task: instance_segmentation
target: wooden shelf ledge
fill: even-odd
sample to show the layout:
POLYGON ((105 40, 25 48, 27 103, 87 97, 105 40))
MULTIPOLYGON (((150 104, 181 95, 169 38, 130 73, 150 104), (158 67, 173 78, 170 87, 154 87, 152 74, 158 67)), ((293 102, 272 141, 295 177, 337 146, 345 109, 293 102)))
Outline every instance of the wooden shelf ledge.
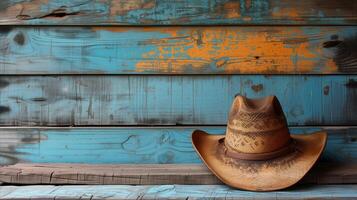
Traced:
MULTIPOLYGON (((13 165, 5 166, 0 167, 0 182, 7 184, 82 184, 121 185, 143 185, 166 184, 222 184, 204 165, 200 164, 108 164, 97 165, 83 164, 30 164, 21 163, 13 165)), ((301 182, 305 183, 322 184, 350 184, 357 183, 357 164, 330 164, 321 163, 305 176, 301 182)))
POLYGON ((0 187, 0 199, 7 199, 18 200, 29 199, 33 200, 76 199, 85 199, 92 200, 96 199, 117 200, 124 199, 128 200, 135 199, 210 199, 267 199, 349 199, 357 199, 357 185, 307 185, 294 187, 287 190, 271 192, 251 192, 232 189, 223 185, 154 185, 140 186, 118 185, 113 185, 69 186, 60 186, 34 185, 32 186, 6 186, 0 187))

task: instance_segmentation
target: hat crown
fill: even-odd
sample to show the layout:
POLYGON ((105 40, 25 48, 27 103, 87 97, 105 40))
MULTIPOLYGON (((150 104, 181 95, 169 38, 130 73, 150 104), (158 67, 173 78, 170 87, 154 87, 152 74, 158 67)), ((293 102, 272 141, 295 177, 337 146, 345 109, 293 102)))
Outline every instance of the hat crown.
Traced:
POLYGON ((228 148, 235 151, 243 153, 267 153, 272 152, 284 147, 290 143, 290 136, 285 116, 278 100, 275 96, 269 96, 259 99, 249 99, 243 96, 237 96, 234 101, 230 111, 227 127, 225 143, 228 148))

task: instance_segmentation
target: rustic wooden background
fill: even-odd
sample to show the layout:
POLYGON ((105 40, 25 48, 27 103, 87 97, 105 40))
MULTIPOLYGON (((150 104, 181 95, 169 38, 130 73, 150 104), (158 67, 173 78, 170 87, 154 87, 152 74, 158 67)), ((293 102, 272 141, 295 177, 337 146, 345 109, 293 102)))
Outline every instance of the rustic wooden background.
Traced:
MULTIPOLYGON (((331 172, 324 181, 316 175, 310 182, 338 183, 356 183, 356 174, 357 142, 357 1, 351 0, 328 1, 314 0, 288 0, 284 1, 264 0, 187 0, 175 1, 159 0, 75 0, 0 0, 0 165, 14 165, 16 168, 3 168, 0 182, 31 183, 85 183, 98 183, 98 178, 93 182, 87 177, 80 182, 77 171, 63 172, 57 181, 50 165, 40 163, 123 164, 183 164, 173 166, 171 175, 160 175, 161 181, 188 184, 190 180, 184 164, 201 163, 191 146, 190 135, 194 129, 202 129, 223 135, 229 107, 235 95, 242 94, 252 98, 275 94, 280 100, 293 133, 305 133, 317 130, 326 130, 330 136, 322 160, 327 166, 337 164, 350 167, 331 172), (77 174, 77 182, 69 182, 68 174, 77 174), (34 177, 34 171, 45 171, 50 170, 40 176, 34 177), (21 172, 32 177, 20 178, 21 172), (180 169, 185 170, 173 176, 180 169)), ((202 183, 218 183, 207 170, 198 167, 196 175, 202 183)), ((138 180, 127 178, 108 183, 132 183, 138 180)), ((148 178, 146 183, 160 184, 155 178, 148 178)), ((68 169, 68 165, 58 165, 58 169, 68 169)), ((98 169, 92 166, 90 174, 98 169)))

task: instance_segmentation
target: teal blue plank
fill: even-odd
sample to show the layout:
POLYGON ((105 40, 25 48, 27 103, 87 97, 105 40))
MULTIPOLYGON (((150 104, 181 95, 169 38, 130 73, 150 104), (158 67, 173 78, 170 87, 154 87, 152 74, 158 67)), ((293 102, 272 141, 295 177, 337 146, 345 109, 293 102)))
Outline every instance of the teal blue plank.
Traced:
MULTIPOLYGON (((145 128, 131 127, 129 128, 55 128, 51 129, 35 128, 4 128, 0 129, 0 164, 13 164, 18 162, 41 163, 89 163, 93 164, 114 163, 199 163, 201 162, 192 147, 190 138, 192 131, 198 128, 205 130, 213 134, 223 134, 226 127, 179 127, 145 128)), ((323 154, 322 161, 338 163, 349 162, 355 162, 357 158, 357 128, 330 128, 324 129, 316 127, 310 128, 291 128, 291 132, 295 134, 308 133, 321 130, 327 130, 329 136, 327 146, 323 154)))
POLYGON ((116 200, 123 199, 127 200, 146 199, 212 199, 216 200, 239 199, 243 199, 247 200, 252 199, 283 199, 287 200, 294 199, 357 199, 357 185, 309 185, 294 187, 283 191, 265 192, 252 192, 233 189, 223 185, 156 185, 140 186, 118 185, 108 185, 104 186, 100 185, 88 186, 53 186, 35 185, 33 186, 4 186, 0 187, 0 199, 14 199, 12 200, 23 199, 39 200, 48 199, 99 199, 116 200))
POLYGON ((105 0, 77 1, 63 0, 59 1, 53 0, 42 1, 16 0, 2 0, 0 4, 0 24, 31 24, 56 25, 61 24, 72 25, 76 24, 95 25, 101 24, 130 25, 176 25, 209 24, 342 24, 355 24, 357 20, 355 11, 356 7, 356 1, 338 1, 326 0, 322 3, 317 0, 302 0, 298 1, 288 0, 283 1, 265 0, 239 0, 235 1, 223 0, 192 0, 170 1, 166 0, 154 1, 150 0, 146 1, 136 0, 105 0))
POLYGON ((357 59, 355 45, 357 38, 357 26, 319 26, 315 27, 305 26, 248 26, 240 27, 236 26, 168 27, 62 27, 1 27, 0 36, 0 74, 143 74, 344 74, 357 72, 357 59))
POLYGON ((226 124, 228 112, 235 95, 238 94, 245 95, 251 98, 257 98, 269 95, 276 95, 279 99, 285 112, 289 125, 357 125, 357 75, 336 76, 289 76, 235 75, 229 76, 219 75, 217 76, 0 76, 0 125, 19 126, 42 126, 115 125, 221 125, 226 124))

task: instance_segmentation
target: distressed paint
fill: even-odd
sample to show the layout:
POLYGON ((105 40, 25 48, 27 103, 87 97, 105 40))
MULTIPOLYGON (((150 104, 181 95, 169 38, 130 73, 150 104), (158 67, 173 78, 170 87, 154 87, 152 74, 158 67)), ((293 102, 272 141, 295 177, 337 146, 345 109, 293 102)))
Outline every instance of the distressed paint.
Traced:
POLYGON ((0 188, 0 198, 3 199, 21 200, 26 199, 37 200, 68 199, 79 200, 86 199, 127 200, 148 199, 152 200, 161 199, 205 199, 209 200, 244 199, 248 200, 271 199, 299 200, 308 199, 331 199, 335 200, 342 199, 357 199, 357 185, 349 184, 344 185, 315 185, 295 186, 282 191, 264 192, 255 192, 239 190, 223 185, 143 185, 139 186, 127 185, 118 185, 70 186, 56 186, 44 185, 22 186, 4 186, 0 188))
POLYGON ((0 119, 0 125, 19 126, 36 126, 119 125, 222 125, 226 124, 228 112, 235 95, 239 94, 254 98, 275 94, 279 98, 285 112, 289 125, 355 125, 357 121, 356 100, 355 102, 356 87, 350 87, 352 81, 357 80, 356 75, 336 76, 288 76, 284 75, 268 76, 258 75, 174 76, 135 76, 1 76, 0 80, 9 84, 0 89, 0 104, 1 108, 0 119), (254 89, 254 85, 263 84, 262 90, 258 91, 254 89), (325 95, 325 86, 329 86, 329 94, 325 95))
POLYGON ((64 0, 60 1, 52 0, 2 0, 0 4, 0 24, 62 25, 105 25, 194 25, 207 24, 211 25, 224 24, 331 24, 339 25, 342 24, 355 24, 357 21, 356 9, 357 5, 356 1, 345 0, 335 1, 303 0, 299 1, 249 0, 230 1, 228 0, 192 0, 174 1, 162 0, 158 1, 148 0, 105 0, 83 1, 74 1, 64 0))
POLYGON ((322 74, 353 73, 357 72, 357 57, 355 48, 357 41, 357 26, 324 26, 317 27, 279 26, 239 27, 235 26, 185 27, 44 27, 1 27, 0 36, 0 74, 7 74, 262 74, 322 74))
MULTIPOLYGON (((4 128, 0 129, 0 164, 5 165, 19 162, 36 163, 84 163, 93 164, 126 163, 199 163, 201 162, 194 150, 193 150, 190 137, 193 130, 198 129, 202 129, 213 134, 223 134, 225 131, 225 126, 219 127, 170 127, 144 128, 140 127, 118 128, 4 128)), ((327 130, 329 137, 325 150, 323 154, 322 161, 337 163, 355 162, 357 158, 356 150, 357 148, 357 128, 333 128, 335 127, 323 128, 316 127, 302 128, 293 127, 289 129, 294 134, 308 133, 321 130, 327 130)))

